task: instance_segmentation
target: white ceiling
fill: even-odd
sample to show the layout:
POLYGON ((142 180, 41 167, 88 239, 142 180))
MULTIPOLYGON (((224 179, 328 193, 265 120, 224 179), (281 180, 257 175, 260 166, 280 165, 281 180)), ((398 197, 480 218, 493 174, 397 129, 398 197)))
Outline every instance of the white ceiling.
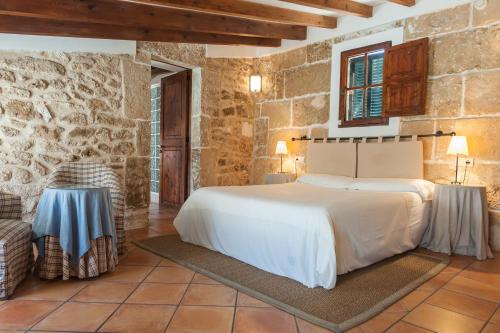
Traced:
MULTIPOLYGON (((248 0, 251 2, 265 4, 283 8, 285 8, 304 12, 330 16, 343 16, 343 13, 336 12, 328 10, 324 10, 316 8, 303 6, 290 3, 284 1, 276 0, 248 0)), ((356 0, 356 2, 368 4, 374 6, 378 5, 385 2, 385 0, 356 0)))

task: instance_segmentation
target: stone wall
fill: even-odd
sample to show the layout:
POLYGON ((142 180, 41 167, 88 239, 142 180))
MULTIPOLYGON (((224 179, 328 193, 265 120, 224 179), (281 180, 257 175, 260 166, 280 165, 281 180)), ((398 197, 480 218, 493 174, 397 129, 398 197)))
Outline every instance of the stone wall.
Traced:
MULTIPOLYGON (((469 183, 479 183, 487 186, 493 244, 500 249, 500 152, 498 136, 500 132, 500 0, 488 0, 485 8, 477 8, 472 4, 468 4, 358 32, 298 49, 255 60, 255 66, 263 75, 264 89, 256 104, 253 183, 262 183, 264 173, 278 171, 280 158, 273 153, 278 140, 287 140, 295 136, 307 135, 321 137, 326 136, 329 112, 330 77, 331 67, 331 45, 349 39, 400 26, 405 28, 405 41, 425 37, 430 37, 429 58, 430 62, 427 109, 424 116, 402 118, 400 134, 431 133, 438 129, 445 131, 455 131, 460 135, 467 135, 471 154, 475 159, 475 164, 470 172, 469 183)), ((424 140, 425 178, 434 181, 443 180, 447 181, 454 176, 454 157, 446 154, 449 138, 433 138, 424 140)), ((290 154, 285 163, 286 171, 294 172, 293 160, 295 156, 304 156, 307 148, 305 143, 288 141, 290 154)), ((302 171, 304 165, 298 164, 298 172, 302 171)))
POLYGON ((26 220, 32 220, 41 191, 45 186, 49 173, 63 161, 96 161, 110 166, 118 172, 124 180, 126 203, 127 228, 131 228, 147 224, 149 199, 149 76, 149 68, 134 62, 130 57, 77 53, 19 53, 0 52, 0 190, 20 194, 23 200, 23 213, 26 220))
POLYGON ((192 187, 216 185, 242 185, 250 183, 250 172, 252 167, 254 102, 247 85, 253 62, 251 59, 206 59, 204 46, 185 44, 153 43, 139 43, 135 57, 110 55, 75 53, 20 53, 0 52, 0 190, 22 195, 24 219, 32 220, 40 195, 52 170, 63 161, 94 161, 110 165, 123 177, 126 194, 126 228, 136 228, 147 224, 150 199, 150 66, 152 57, 158 60, 192 68, 195 77, 191 125, 192 130, 191 177, 192 187))
POLYGON ((195 82, 191 120, 191 179, 193 188, 216 185, 242 185, 249 184, 252 164, 254 101, 249 92, 248 82, 252 67, 252 59, 213 59, 205 57, 205 46, 186 44, 154 43, 138 43, 137 59, 149 63, 153 59, 193 69, 194 73, 199 73, 199 81, 195 82))

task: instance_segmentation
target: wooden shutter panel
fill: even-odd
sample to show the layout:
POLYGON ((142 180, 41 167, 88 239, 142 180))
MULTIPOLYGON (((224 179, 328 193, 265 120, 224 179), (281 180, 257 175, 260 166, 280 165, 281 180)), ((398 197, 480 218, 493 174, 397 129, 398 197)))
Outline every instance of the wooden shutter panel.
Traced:
POLYGON ((401 116, 420 115, 425 113, 426 89, 427 84, 428 62, 428 38, 421 39, 394 46, 387 50, 384 62, 383 112, 383 117, 394 117, 401 116))

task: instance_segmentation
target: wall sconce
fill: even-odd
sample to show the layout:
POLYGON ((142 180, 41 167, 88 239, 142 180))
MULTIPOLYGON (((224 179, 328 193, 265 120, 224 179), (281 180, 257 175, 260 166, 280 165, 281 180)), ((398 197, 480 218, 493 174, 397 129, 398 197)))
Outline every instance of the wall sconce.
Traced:
POLYGON ((260 75, 256 74, 250 76, 250 92, 257 93, 261 92, 262 84, 262 78, 260 75))

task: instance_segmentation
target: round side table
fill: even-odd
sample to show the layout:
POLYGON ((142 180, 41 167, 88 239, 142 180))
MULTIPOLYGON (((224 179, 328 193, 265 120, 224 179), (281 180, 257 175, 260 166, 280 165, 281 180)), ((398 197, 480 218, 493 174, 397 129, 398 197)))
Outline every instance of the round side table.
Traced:
POLYGON ((473 256, 481 260, 493 257, 492 253, 488 244, 489 236, 489 232, 488 209, 486 197, 486 188, 482 186, 456 185, 449 184, 436 184, 433 198, 432 207, 429 224, 424 234, 421 245, 433 251, 445 253, 449 254, 454 253, 473 256))

